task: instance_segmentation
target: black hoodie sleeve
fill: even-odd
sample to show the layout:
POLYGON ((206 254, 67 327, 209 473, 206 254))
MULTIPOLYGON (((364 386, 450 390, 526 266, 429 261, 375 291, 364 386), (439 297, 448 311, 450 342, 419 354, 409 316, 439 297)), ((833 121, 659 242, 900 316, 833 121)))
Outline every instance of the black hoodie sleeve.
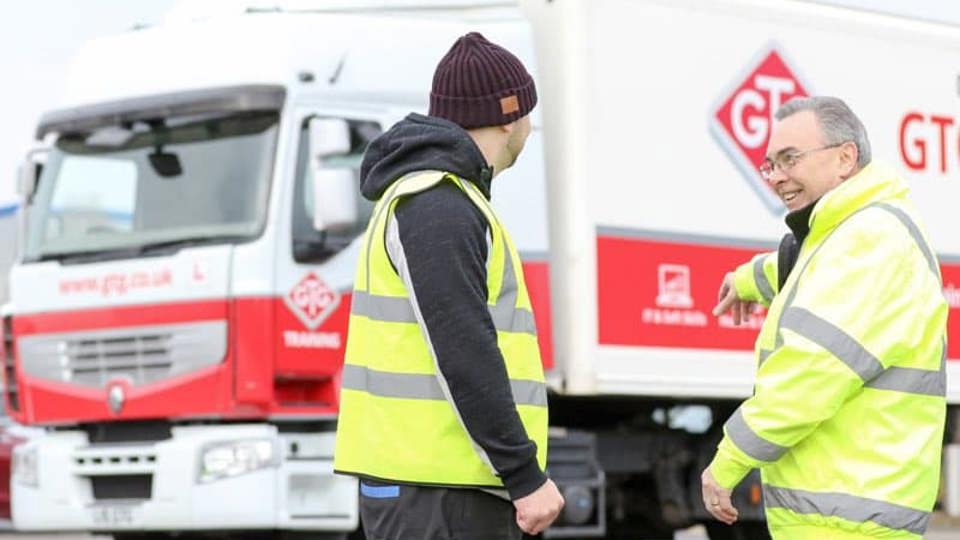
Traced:
POLYGON ((536 460, 537 444, 528 437, 516 410, 503 357, 498 347, 496 331, 487 307, 486 266, 488 225, 482 214, 459 188, 446 181, 434 188, 398 202, 394 221, 387 226, 387 243, 392 262, 410 291, 410 297, 419 309, 422 330, 437 364, 441 384, 449 389, 448 395, 465 428, 481 455, 501 478, 512 500, 528 495, 547 481, 536 460))

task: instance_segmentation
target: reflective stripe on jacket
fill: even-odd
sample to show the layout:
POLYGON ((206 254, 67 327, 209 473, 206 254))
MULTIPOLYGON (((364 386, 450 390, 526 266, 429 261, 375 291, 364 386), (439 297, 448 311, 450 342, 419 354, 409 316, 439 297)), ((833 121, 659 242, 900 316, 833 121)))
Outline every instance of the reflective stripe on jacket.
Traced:
POLYGON ((776 539, 846 537, 921 538, 937 495, 945 414, 945 373, 947 304, 942 293, 939 265, 909 202, 907 185, 894 171, 873 163, 823 197, 812 211, 809 233, 782 291, 776 292, 776 254, 763 254, 736 270, 735 287, 747 299, 769 302, 770 310, 756 342, 757 368, 755 392, 728 420, 711 470, 722 487, 734 487, 751 468, 761 467, 768 523, 776 539))
POLYGON ((518 254, 506 230, 500 224, 491 206, 473 184, 451 174, 425 170, 397 180, 379 200, 365 234, 355 280, 343 377, 334 466, 338 472, 407 483, 498 488, 504 486, 482 448, 471 439, 459 417, 443 377, 439 375, 434 351, 422 328, 422 317, 404 282, 393 266, 388 252, 388 225, 400 198, 419 193, 446 181, 456 184, 489 221, 490 239, 487 263, 487 303, 520 419, 527 433, 537 445, 537 459, 542 471, 545 467, 547 443, 547 396, 532 310, 518 254))

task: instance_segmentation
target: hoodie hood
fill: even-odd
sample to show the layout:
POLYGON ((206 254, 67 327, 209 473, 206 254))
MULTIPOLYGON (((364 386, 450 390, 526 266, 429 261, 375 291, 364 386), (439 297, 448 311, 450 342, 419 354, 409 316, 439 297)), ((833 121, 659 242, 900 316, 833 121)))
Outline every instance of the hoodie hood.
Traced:
POLYGON ((388 187, 405 174, 422 170, 437 170, 451 173, 474 183, 489 200, 493 171, 474 141, 465 130, 453 122, 440 118, 412 113, 370 143, 364 155, 361 167, 361 193, 367 200, 378 201, 388 187))

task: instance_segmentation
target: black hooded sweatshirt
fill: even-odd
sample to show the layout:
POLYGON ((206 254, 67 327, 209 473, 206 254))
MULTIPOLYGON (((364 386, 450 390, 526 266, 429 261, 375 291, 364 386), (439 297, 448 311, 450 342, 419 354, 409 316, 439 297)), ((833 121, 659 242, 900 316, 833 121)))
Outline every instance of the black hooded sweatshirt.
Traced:
MULTIPOLYGON (((400 240, 388 249, 393 266, 401 276, 409 275, 410 299, 416 303, 423 318, 421 329, 435 356, 440 376, 449 388, 454 407, 471 439, 504 483, 512 501, 532 493, 547 481, 536 460, 536 443, 528 437, 516 410, 503 357, 497 343, 497 334, 487 306, 488 220, 458 187, 447 181, 429 190, 403 198, 396 206, 395 222, 388 223, 388 236, 400 240)), ((429 170, 449 172, 473 183, 489 200, 493 171, 466 130, 442 118, 411 114, 369 145, 361 165, 361 192, 365 198, 376 202, 397 179, 410 172, 429 170)))
POLYGON ((810 227, 809 220, 813 210, 819 198, 805 207, 789 213, 784 220, 792 232, 785 234, 781 240, 778 250, 778 291, 782 290, 799 257, 799 252, 802 245, 809 233, 810 227))

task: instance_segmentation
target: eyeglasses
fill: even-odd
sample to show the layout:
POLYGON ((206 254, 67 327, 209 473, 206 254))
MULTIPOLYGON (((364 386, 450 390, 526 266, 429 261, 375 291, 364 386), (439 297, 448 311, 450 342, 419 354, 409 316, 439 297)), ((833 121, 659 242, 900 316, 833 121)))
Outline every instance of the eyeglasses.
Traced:
POLYGON ((839 147, 848 141, 828 145, 799 152, 791 152, 775 157, 772 161, 769 157, 763 162, 759 168, 760 175, 765 181, 769 181, 777 169, 778 170, 785 173, 795 166, 802 158, 808 154, 819 151, 839 147))

